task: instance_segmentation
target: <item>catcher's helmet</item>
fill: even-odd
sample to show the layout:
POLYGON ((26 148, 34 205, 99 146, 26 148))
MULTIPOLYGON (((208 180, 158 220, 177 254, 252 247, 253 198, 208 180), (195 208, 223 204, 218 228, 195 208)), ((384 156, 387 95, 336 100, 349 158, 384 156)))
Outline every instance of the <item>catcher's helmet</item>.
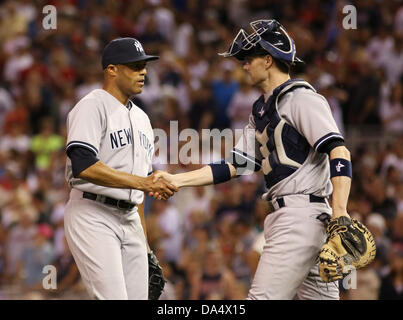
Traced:
POLYGON ((238 33, 227 52, 218 54, 224 57, 229 57, 233 56, 239 60, 243 60, 247 56, 254 55, 258 53, 266 52, 274 58, 285 62, 289 64, 294 64, 298 62, 302 62, 302 60, 296 57, 296 49, 293 39, 288 34, 282 25, 277 20, 271 19, 273 20, 257 20, 250 23, 250 25, 254 31, 253 33, 249 34, 242 29, 238 33))

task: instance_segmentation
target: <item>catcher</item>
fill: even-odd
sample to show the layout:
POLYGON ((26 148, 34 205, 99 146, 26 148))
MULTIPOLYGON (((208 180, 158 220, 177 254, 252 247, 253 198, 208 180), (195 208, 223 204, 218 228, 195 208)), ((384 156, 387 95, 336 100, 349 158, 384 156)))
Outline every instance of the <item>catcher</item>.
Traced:
POLYGON ((289 74, 291 65, 302 62, 297 58, 294 42, 280 23, 275 20, 257 20, 250 23, 253 32, 249 34, 241 28, 227 53, 221 54, 225 57, 234 57, 239 60, 250 77, 253 84, 264 92, 252 107, 249 123, 228 158, 194 171, 173 175, 158 171, 153 178, 163 177, 177 187, 196 186, 221 183, 241 175, 263 170, 267 191, 262 197, 272 204, 273 211, 267 215, 264 225, 265 245, 247 299, 339 299, 338 281, 353 267, 359 268, 369 264, 375 256, 374 239, 365 226, 348 216, 347 207, 352 175, 352 166, 349 152, 333 118, 328 102, 307 82, 301 79, 291 79, 289 74), (328 201, 330 194, 332 202, 328 201))

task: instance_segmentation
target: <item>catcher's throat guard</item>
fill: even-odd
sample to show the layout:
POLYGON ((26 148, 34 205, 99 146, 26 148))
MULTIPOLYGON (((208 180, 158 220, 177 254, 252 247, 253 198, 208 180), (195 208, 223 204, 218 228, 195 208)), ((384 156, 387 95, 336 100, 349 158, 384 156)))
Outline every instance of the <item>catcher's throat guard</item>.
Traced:
POLYGON ((296 57, 296 49, 294 41, 288 34, 283 26, 277 20, 271 19, 273 20, 257 20, 250 23, 250 25, 254 31, 249 35, 244 29, 240 29, 227 52, 219 53, 220 56, 227 57, 236 56, 234 57, 239 58, 241 53, 248 56, 248 51, 259 45, 266 51, 275 58, 293 64, 297 62, 302 62, 302 60, 296 57))

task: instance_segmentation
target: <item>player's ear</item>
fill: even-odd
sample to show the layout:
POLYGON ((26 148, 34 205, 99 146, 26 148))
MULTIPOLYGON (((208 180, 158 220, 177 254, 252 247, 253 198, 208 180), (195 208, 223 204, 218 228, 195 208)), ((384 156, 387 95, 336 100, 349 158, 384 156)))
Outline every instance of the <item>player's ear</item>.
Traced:
POLYGON ((109 64, 105 70, 105 74, 110 76, 114 76, 113 77, 117 75, 118 70, 118 66, 117 65, 109 64))
POLYGON ((268 55, 265 56, 265 65, 266 69, 268 69, 272 66, 273 62, 273 60, 272 56, 268 54, 268 55))

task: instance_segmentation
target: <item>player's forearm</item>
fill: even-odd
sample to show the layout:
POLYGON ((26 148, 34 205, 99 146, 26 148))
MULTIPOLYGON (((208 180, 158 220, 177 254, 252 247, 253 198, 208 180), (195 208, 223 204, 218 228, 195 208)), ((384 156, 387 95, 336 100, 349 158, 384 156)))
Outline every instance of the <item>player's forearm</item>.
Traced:
POLYGON ((120 171, 111 168, 100 161, 99 161, 94 164, 83 171, 77 176, 80 178, 86 180, 97 185, 114 188, 145 190, 145 178, 120 171))
MULTIPOLYGON (((351 178, 344 176, 337 176, 330 178, 333 186, 332 200, 332 204, 333 218, 344 215, 344 216, 348 216, 347 210, 347 206, 351 185, 351 178)), ((340 146, 333 149, 330 153, 330 160, 340 158, 345 159, 351 162, 350 153, 344 146, 340 146)))
POLYGON ((343 215, 347 215, 347 205, 349 193, 350 192, 351 180, 347 177, 335 177, 331 179, 333 186, 332 202, 332 206, 333 216, 335 217, 343 215))
MULTIPOLYGON (((177 174, 173 176, 175 181, 175 185, 179 187, 190 187, 203 186, 210 185, 214 183, 213 175, 211 167, 208 165, 199 169, 195 170, 184 173, 177 174)), ((236 171, 234 167, 230 164, 228 164, 229 166, 231 178, 236 177, 236 171)))
POLYGON ((206 166, 199 169, 174 175, 175 183, 178 187, 186 187, 203 186, 213 184, 213 177, 212 172, 210 166, 206 166))

